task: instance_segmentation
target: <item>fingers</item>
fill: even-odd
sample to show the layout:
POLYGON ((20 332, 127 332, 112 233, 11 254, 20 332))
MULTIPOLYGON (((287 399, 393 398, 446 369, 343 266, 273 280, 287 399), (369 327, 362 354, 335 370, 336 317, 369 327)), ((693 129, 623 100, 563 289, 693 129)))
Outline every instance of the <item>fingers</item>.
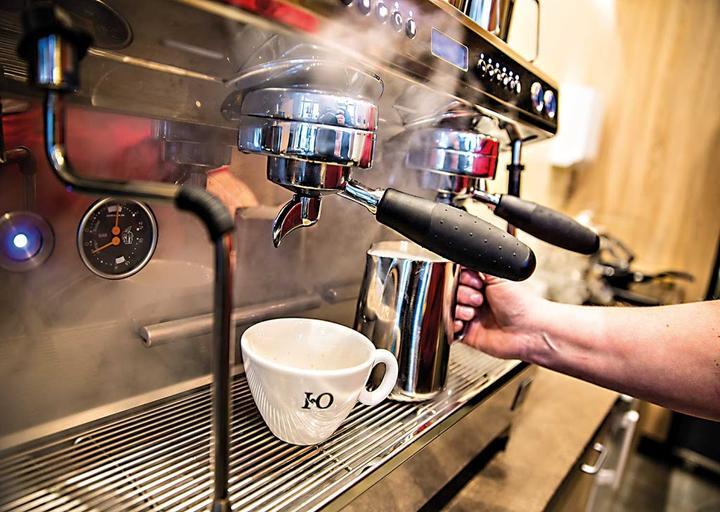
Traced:
POLYGON ((459 304, 469 306, 478 307, 482 305, 484 298, 482 293, 476 289, 469 286, 459 285, 457 292, 457 300, 459 304))
POLYGON ((467 286, 474 288, 478 290, 482 289, 483 285, 483 281, 478 273, 467 269, 465 269, 461 272, 460 279, 460 283, 467 286))
POLYGON ((457 333, 463 330, 465 323, 459 320, 455 320, 454 323, 454 332, 457 333))
POLYGON ((472 307, 460 305, 457 305, 455 311, 455 320, 470 321, 475 317, 475 309, 472 307))

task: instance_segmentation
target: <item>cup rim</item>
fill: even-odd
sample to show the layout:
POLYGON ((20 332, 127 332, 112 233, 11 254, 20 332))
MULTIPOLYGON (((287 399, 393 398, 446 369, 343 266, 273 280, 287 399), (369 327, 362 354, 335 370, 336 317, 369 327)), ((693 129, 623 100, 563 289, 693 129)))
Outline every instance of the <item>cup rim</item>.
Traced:
MULTIPOLYGON (((249 355, 253 361, 271 369, 290 373, 296 375, 308 375, 308 374, 328 376, 346 376, 357 372, 368 366, 372 365, 376 348, 372 342, 364 335, 356 330, 341 324, 324 320, 293 317, 285 317, 262 321, 254 324, 244 331, 241 337, 241 349, 243 353, 249 355), (273 361, 259 354, 250 347, 250 343, 246 336, 248 332, 266 324, 286 322, 288 321, 307 323, 320 323, 332 325, 334 327, 349 333, 364 343, 369 350, 368 357, 364 362, 350 367, 335 369, 303 369, 273 361)), ((243 363, 247 362, 243 354, 243 363)))

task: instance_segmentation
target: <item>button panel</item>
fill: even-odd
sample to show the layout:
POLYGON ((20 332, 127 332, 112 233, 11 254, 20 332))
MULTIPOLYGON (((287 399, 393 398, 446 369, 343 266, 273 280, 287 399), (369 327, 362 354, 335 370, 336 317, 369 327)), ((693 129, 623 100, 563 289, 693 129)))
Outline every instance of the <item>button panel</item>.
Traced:
POLYGON ((421 63, 441 73, 452 74, 460 81, 470 85, 472 89, 466 89, 467 100, 522 122, 529 122, 547 133, 556 133, 558 103, 556 86, 539 76, 529 64, 504 51, 502 45, 468 28, 461 34, 449 35, 457 44, 448 50, 458 51, 462 49, 465 54, 465 67, 436 53, 433 46, 431 35, 435 29, 441 31, 442 22, 435 18, 426 16, 428 9, 419 7, 415 9, 410 0, 339 0, 338 6, 352 6, 352 10, 366 19, 365 23, 375 25, 394 34, 404 46, 394 47, 401 52, 392 55, 393 60, 405 63, 411 68, 417 63, 421 63))
POLYGON ((522 91, 522 87, 519 74, 512 67, 493 60, 491 57, 487 57, 484 53, 481 53, 477 61, 475 72, 478 77, 484 81, 489 81, 514 95, 519 95, 522 91))

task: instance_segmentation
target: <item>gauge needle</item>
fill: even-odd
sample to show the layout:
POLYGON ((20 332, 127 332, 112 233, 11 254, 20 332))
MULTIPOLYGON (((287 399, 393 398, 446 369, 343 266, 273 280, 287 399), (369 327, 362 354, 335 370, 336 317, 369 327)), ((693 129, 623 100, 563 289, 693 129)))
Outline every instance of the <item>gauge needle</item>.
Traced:
POLYGON ((116 213, 115 224, 111 230, 111 231, 113 235, 117 235, 120 233, 119 222, 119 214, 121 209, 121 205, 116 205, 116 213))
POLYGON ((97 248, 92 251, 92 254, 95 254, 111 246, 116 246, 120 244, 120 238, 118 237, 113 237, 112 240, 104 245, 97 248))

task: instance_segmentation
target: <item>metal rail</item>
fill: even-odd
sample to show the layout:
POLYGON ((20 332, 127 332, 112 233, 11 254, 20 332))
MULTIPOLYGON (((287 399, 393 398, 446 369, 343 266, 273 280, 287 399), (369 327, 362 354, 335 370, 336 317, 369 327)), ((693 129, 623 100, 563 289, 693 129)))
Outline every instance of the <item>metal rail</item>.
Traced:
MULTIPOLYGON (((0 453, 0 512, 86 511, 97 510, 121 512, 158 511, 206 511, 212 499, 210 452, 211 389, 207 385, 186 394, 151 404, 143 409, 129 412, 91 429, 80 427, 66 434, 0 453)), ((437 426, 445 419, 475 399, 519 363, 498 360, 457 344, 452 348, 448 389, 434 400, 420 403, 385 402, 375 407, 358 406, 331 439, 321 445, 304 447, 286 444, 271 434, 258 414, 244 377, 238 375, 232 385, 232 439, 230 457, 229 491, 234 510, 302 510, 319 508, 437 426)))

